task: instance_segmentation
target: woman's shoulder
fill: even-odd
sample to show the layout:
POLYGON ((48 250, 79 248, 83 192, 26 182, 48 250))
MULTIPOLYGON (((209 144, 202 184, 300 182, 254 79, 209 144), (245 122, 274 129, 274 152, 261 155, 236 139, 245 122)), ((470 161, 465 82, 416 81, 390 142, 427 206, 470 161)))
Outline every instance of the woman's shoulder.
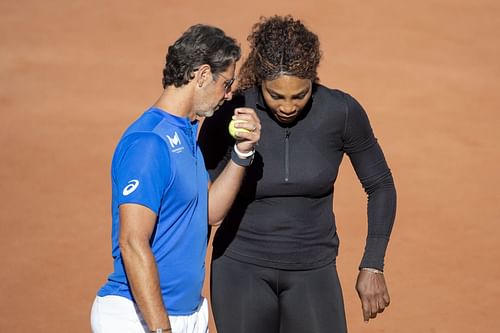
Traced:
POLYGON ((328 113, 332 113, 332 109, 337 112, 345 113, 347 108, 346 97, 350 95, 339 89, 330 88, 320 84, 314 84, 313 89, 313 93, 312 97, 314 108, 327 109, 328 113))
POLYGON ((314 89, 314 95, 323 98, 336 99, 340 101, 344 100, 348 97, 350 97, 350 94, 344 91, 337 88, 332 88, 325 86, 321 84, 314 84, 313 91, 314 89))
POLYGON ((314 98, 321 104, 334 105, 340 106, 348 112, 348 111, 354 107, 359 108, 360 104, 355 97, 354 97, 349 93, 345 91, 341 90, 337 88, 330 88, 320 84, 315 84, 314 98))

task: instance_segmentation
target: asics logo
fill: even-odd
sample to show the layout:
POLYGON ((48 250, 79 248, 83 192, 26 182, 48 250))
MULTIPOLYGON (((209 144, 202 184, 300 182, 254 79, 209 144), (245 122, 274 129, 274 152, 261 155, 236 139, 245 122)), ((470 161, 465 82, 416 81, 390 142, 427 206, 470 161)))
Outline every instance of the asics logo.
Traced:
POLYGON ((124 190, 123 188, 123 192, 122 192, 124 196, 127 196, 136 190, 139 185, 139 181, 135 179, 129 181, 127 186, 125 186, 124 190))

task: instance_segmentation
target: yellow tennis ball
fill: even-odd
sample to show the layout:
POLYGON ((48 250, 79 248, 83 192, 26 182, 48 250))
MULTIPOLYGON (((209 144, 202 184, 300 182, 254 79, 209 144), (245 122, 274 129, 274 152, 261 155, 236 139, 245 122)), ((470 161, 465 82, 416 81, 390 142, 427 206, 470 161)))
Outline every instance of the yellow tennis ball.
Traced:
POLYGON ((233 138, 236 138, 236 131, 245 132, 250 132, 249 130, 242 128, 235 128, 235 123, 239 123, 246 122, 245 120, 231 120, 228 126, 228 130, 230 134, 233 138))

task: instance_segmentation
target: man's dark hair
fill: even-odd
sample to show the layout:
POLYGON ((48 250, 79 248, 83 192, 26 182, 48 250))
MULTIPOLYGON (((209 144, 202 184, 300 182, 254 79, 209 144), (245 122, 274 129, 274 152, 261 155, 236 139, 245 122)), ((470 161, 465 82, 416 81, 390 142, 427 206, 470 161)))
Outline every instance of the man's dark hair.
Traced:
POLYGON ((301 21, 295 19, 291 16, 276 16, 267 18, 261 17, 260 21, 253 26, 252 31, 248 38, 250 45, 250 53, 240 70, 239 90, 261 85, 262 81, 274 80, 281 74, 295 76, 304 79, 309 79, 315 82, 319 80, 317 76, 317 68, 321 58, 320 43, 317 35, 307 29, 301 21))
POLYGON ((179 87, 187 83, 194 77, 193 71, 203 64, 209 65, 215 79, 219 73, 223 72, 233 63, 239 60, 241 56, 241 50, 235 39, 226 35, 221 29, 211 26, 199 24, 190 27, 173 45, 168 48, 165 66, 163 70, 163 88, 172 85, 179 87))

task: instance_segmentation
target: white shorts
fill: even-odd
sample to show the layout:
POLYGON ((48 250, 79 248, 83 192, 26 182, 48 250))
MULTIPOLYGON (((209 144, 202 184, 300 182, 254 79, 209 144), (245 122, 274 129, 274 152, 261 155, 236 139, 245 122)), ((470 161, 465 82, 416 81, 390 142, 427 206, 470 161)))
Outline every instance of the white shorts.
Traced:
MULTIPOLYGON (((91 327, 93 333, 148 333, 150 332, 142 316, 135 303, 124 297, 111 295, 102 297, 97 296, 94 301, 91 312, 91 327)), ((169 316, 172 333, 208 333, 208 307, 207 300, 204 299, 198 310, 193 314, 185 316, 169 316)))

